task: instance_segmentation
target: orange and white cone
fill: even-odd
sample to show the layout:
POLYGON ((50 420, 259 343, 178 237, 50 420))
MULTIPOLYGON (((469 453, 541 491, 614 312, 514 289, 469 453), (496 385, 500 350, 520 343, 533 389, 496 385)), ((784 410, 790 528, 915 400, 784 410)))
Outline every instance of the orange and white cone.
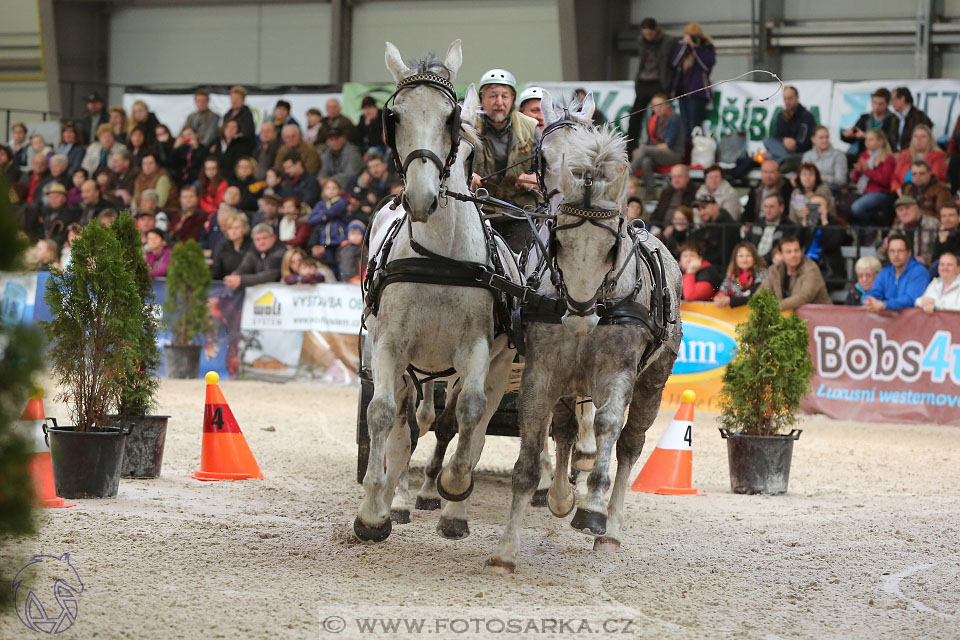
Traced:
POLYGON ((43 388, 36 386, 21 416, 20 430, 27 440, 32 451, 28 466, 33 482, 35 494, 35 504, 40 507, 51 508, 62 508, 76 506, 71 503, 66 503, 63 498, 57 496, 56 493, 50 452, 45 440, 43 429, 45 421, 45 413, 42 402, 43 394, 43 388))
POLYGON ((191 476, 197 479, 206 481, 259 479, 264 477, 241 431, 237 422, 218 385, 219 375, 213 371, 206 373, 205 380, 207 384, 202 441, 201 468, 191 476))
POLYGON ((681 404, 674 418, 631 487, 631 491, 671 495, 702 495, 692 486, 693 432, 693 424, 695 392, 689 389, 684 391, 681 397, 681 404))

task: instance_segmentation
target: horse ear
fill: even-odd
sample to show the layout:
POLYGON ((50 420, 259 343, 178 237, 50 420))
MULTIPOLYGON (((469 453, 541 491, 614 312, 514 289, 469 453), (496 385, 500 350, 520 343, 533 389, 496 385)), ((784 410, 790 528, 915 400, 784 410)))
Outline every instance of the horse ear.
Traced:
POLYGON ((541 103, 541 109, 544 120, 544 128, 559 120, 560 116, 557 110, 554 109, 551 94, 544 88, 541 103))
POLYGON ((449 69, 451 77, 450 78, 452 83, 455 79, 458 71, 462 64, 462 53, 461 40, 456 38, 450 45, 445 56, 444 65, 449 69))
POLYGON ((385 61, 387 67, 390 71, 396 83, 398 83, 406 77, 411 75, 412 71, 405 64, 397 47, 390 42, 386 42, 385 61))
POLYGON ((475 87, 475 84, 471 83, 468 87, 465 93, 461 109, 461 120, 472 125, 476 120, 480 104, 479 96, 475 87))
POLYGON ((596 107, 592 91, 589 91, 584 98, 577 112, 577 115, 586 120, 592 120, 596 107))

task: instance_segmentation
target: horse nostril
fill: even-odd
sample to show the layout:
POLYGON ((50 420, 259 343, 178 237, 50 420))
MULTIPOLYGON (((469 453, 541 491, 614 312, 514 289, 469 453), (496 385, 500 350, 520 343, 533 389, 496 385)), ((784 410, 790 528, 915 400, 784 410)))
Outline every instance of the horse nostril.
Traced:
POLYGON ((437 197, 434 197, 432 202, 428 210, 428 214, 430 214, 434 213, 437 209, 439 205, 439 201, 437 197))

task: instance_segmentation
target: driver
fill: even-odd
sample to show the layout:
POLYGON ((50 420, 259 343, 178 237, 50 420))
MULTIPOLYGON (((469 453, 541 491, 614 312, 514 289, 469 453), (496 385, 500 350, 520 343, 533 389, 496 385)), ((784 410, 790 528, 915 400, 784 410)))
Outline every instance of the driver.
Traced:
MULTIPOLYGON (((521 113, 514 108, 517 95, 515 77, 505 69, 492 69, 482 76, 479 86, 479 93, 482 111, 473 127, 480 133, 481 143, 477 151, 471 188, 484 187, 495 198, 509 202, 519 207, 536 206, 536 174, 526 172, 531 165, 539 134, 537 120, 521 113)), ((505 219, 492 222, 495 229, 502 234, 513 251, 520 253, 531 238, 531 228, 526 220, 505 219)))

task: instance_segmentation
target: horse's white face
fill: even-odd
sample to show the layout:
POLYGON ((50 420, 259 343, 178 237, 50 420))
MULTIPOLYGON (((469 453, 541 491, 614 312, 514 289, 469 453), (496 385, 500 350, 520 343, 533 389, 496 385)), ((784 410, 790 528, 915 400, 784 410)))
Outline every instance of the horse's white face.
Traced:
MULTIPOLYGON (((572 130, 568 127, 564 127, 550 133, 542 142, 545 182, 548 193, 560 189, 560 167, 563 156, 563 151, 569 144, 568 139, 572 130)), ((592 92, 587 94, 582 104, 576 101, 571 106, 567 114, 571 120, 580 125, 590 125, 595 108, 592 92)), ((544 90, 541 102, 541 108, 544 121, 544 130, 552 124, 563 120, 565 115, 562 106, 554 105, 552 97, 548 91, 544 90)), ((551 209, 555 211, 556 205, 564 198, 559 194, 551 198, 551 209)))
MULTIPOLYGON (((423 85, 418 85, 400 92, 395 99, 393 109, 396 120, 396 150, 401 164, 411 152, 425 149, 434 153, 442 162, 446 161, 452 145, 459 144, 457 137, 452 139, 449 121, 455 107, 438 89, 423 85)), ((403 202, 413 221, 426 222, 439 205, 440 177, 440 167, 426 158, 416 158, 407 166, 403 202)), ((385 56, 386 64, 397 83, 416 72, 403 62, 397 48, 388 41, 385 56)), ((462 63, 461 47, 459 38, 450 45, 444 63, 450 73, 452 83, 462 63)))
MULTIPOLYGON (((615 266, 618 225, 618 218, 593 221, 606 228, 601 228, 587 221, 575 228, 561 229, 555 232, 554 250, 558 267, 562 273, 568 309, 562 318, 562 324, 578 336, 586 336, 594 330, 599 320, 596 310, 596 301, 601 293, 600 289, 604 282, 604 278, 615 266)), ((581 218, 561 213, 558 217, 558 226, 580 222, 581 218)))

